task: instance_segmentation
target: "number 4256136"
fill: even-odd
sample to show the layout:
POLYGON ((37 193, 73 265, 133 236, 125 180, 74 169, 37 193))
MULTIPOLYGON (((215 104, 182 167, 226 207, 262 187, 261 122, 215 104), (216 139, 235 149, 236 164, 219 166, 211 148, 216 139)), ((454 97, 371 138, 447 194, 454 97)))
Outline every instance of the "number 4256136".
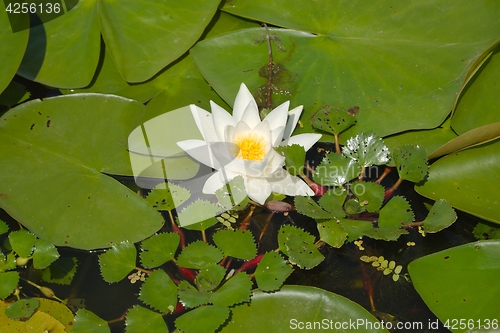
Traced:
POLYGON ((34 14, 38 13, 39 14, 46 13, 48 14, 55 13, 57 14, 61 12, 61 4, 56 2, 57 3, 9 3, 6 8, 6 12, 10 14, 23 14, 30 13, 34 14))
POLYGON ((449 319, 445 321, 443 326, 451 330, 462 329, 462 330, 467 329, 499 329, 499 324, 498 319, 476 319, 478 320, 470 319, 449 319))

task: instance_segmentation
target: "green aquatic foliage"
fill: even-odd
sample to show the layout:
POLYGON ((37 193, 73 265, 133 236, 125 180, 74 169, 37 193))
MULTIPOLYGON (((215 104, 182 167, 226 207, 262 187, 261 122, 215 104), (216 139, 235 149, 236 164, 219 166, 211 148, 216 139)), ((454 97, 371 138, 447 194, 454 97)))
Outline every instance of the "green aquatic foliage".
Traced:
POLYGON ((269 292, 279 290, 289 275, 293 272, 293 268, 283 258, 279 253, 273 252, 266 252, 259 263, 255 271, 255 278, 259 289, 265 292, 269 292))
POLYGON ((255 257, 257 253, 257 249, 256 247, 254 238, 251 232, 239 229, 235 230, 221 230, 213 235, 213 240, 217 247, 223 251, 224 256, 228 256, 240 259, 249 260, 255 257))
POLYGON ((141 243, 140 259, 142 266, 149 269, 158 267, 171 260, 174 258, 176 252, 180 242, 180 236, 176 233, 161 233, 152 236, 141 243))
POLYGON ((111 247, 106 253, 99 255, 99 261, 101 270, 101 274, 104 280, 110 283, 120 281, 132 271, 136 266, 136 258, 137 252, 133 243, 125 241, 111 247))
POLYGON ((5 315, 11 319, 16 320, 23 320, 27 319, 33 315, 33 314, 38 308, 40 304, 40 301, 36 299, 21 299, 9 305, 5 310, 5 315))
POLYGON ((288 260, 293 264, 305 269, 311 269, 319 264, 324 260, 324 256, 319 251, 315 245, 315 237, 303 230, 297 227, 284 225, 280 229, 278 233, 278 240, 279 248, 284 254, 288 256, 288 260))

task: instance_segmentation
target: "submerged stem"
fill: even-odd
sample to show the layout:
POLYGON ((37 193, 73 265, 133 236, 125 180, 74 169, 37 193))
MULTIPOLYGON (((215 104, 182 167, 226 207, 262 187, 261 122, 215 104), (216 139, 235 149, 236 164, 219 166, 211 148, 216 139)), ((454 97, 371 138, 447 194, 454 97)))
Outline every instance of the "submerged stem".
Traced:
POLYGON ((339 138, 338 134, 334 134, 335 144, 336 152, 337 154, 341 154, 341 151, 339 142, 339 138))

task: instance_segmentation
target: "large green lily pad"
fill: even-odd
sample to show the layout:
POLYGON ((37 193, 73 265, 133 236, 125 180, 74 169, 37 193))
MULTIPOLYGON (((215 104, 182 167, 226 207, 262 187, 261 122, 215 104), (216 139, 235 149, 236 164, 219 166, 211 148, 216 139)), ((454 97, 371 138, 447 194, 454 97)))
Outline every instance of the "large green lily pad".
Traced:
POLYGON ((284 286, 279 292, 271 293, 266 293, 258 291, 254 292, 250 305, 246 304, 240 305, 232 309, 232 315, 230 321, 222 328, 221 333, 227 333, 238 332, 243 333, 266 332, 275 332, 318 331, 322 330, 336 332, 389 332, 384 329, 373 329, 382 325, 370 313, 358 304, 342 296, 317 288, 305 286, 284 286), (349 326, 350 322, 359 323, 365 323, 359 325, 349 326), (365 321, 373 324, 370 330, 365 321), (319 325, 323 325, 314 327, 306 325, 319 325), (344 325, 344 327, 337 328, 338 325, 344 325))
MULTIPOLYGON (((497 18, 500 6, 497 2, 478 1, 471 5, 469 1, 436 1, 413 3, 390 0, 376 3, 337 1, 328 3, 292 2, 283 0, 270 2, 262 0, 248 1, 234 0, 226 3, 223 9, 237 15, 300 31, 275 29, 269 29, 274 59, 274 105, 290 99, 294 105, 305 105, 302 132, 313 131, 308 118, 325 104, 343 109, 359 106, 358 123, 344 133, 345 138, 362 131, 372 130, 383 136, 411 129, 430 129, 441 124, 454 106, 457 96, 478 61, 500 36, 500 23, 497 18), (477 17, 481 17, 482 24, 477 24, 477 17), (461 22, 455 26, 449 22, 461 22)), ((245 82, 252 92, 265 90, 269 60, 265 28, 260 28, 234 32, 200 42, 190 51, 203 76, 226 101, 232 102, 241 82, 245 82)))
POLYGON ((110 95, 82 94, 30 101, 11 110, 0 119, 0 170, 0 207, 38 236, 57 245, 86 249, 108 247, 113 243, 124 241, 137 242, 149 236, 162 227, 163 219, 146 201, 111 177, 108 174, 132 175, 126 143, 128 134, 136 124, 136 119, 143 109, 142 103, 110 95))
MULTIPOLYGON (((409 264, 408 269, 415 287, 417 291, 429 307, 443 323, 453 325, 453 319, 465 319, 466 323, 470 319, 477 323, 486 324, 486 319, 491 320, 496 319, 498 328, 498 310, 500 306, 500 288, 497 283, 500 272, 500 240, 491 240, 467 244, 436 253, 417 259, 409 264)), ((464 332, 474 327, 463 326, 461 330, 459 324, 450 330, 454 332, 464 332)))
POLYGON ((100 1, 81 1, 69 12, 58 18, 32 29, 27 52, 20 70, 20 74, 30 79, 52 86, 63 88, 81 88, 90 83, 96 70, 100 54, 101 33, 116 67, 123 78, 129 82, 142 82, 151 78, 163 68, 177 59, 189 49, 201 35, 215 13, 220 1, 214 0, 192 0, 187 3, 174 1, 145 0, 141 1, 125 0, 120 1, 108 0, 100 1))
POLYGON ((429 169, 428 178, 414 188, 417 192, 434 200, 445 199, 454 207, 493 222, 500 223, 500 193, 497 188, 500 181, 500 138, 496 140, 455 153, 442 158, 431 165, 429 169))

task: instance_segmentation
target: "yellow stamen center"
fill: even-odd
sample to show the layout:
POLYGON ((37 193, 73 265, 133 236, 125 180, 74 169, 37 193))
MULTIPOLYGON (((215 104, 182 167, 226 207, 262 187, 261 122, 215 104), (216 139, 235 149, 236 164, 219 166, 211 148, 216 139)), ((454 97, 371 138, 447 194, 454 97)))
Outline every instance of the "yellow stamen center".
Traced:
POLYGON ((266 153, 266 142, 264 138, 254 133, 249 133, 236 139, 234 143, 239 147, 239 152, 237 156, 239 159, 261 161, 265 157, 266 153))

